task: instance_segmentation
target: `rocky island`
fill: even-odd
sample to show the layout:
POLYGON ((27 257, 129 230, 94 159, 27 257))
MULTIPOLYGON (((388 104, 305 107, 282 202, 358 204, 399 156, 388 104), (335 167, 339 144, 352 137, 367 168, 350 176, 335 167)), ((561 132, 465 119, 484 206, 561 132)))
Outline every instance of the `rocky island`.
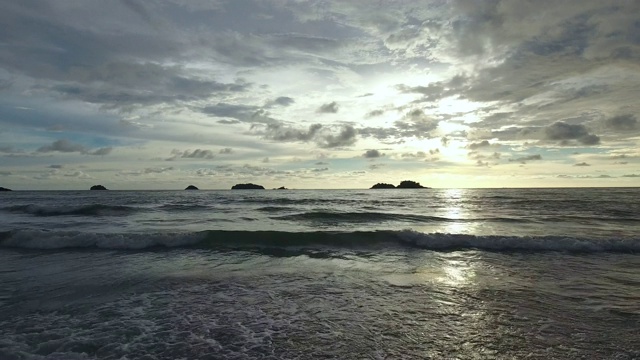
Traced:
POLYGON ((242 189, 259 190, 263 190, 265 189, 263 186, 251 183, 248 183, 244 184, 237 184, 233 186, 232 187, 231 189, 235 190, 242 189))
POLYGON ((409 180, 405 180, 400 183, 397 187, 392 184, 384 183, 378 183, 372 186, 370 189, 391 189, 395 188, 400 189, 408 189, 425 188, 429 188, 423 186, 419 183, 414 181, 409 180))
POLYGON ((418 182, 410 181, 411 180, 404 180, 406 181, 402 181, 397 187, 398 188, 427 188, 423 186, 418 182))
POLYGON ((369 189, 392 189, 396 187, 392 184, 384 183, 378 183, 374 185, 369 189))
POLYGON ((12 190, 7 188, 1 187, 0 186, 0 191, 12 191, 12 190))
POLYGON ((190 185, 186 187, 185 190, 199 190, 196 186, 192 185, 190 185))
POLYGON ((102 185, 95 185, 91 186, 90 190, 108 190, 107 188, 102 185))

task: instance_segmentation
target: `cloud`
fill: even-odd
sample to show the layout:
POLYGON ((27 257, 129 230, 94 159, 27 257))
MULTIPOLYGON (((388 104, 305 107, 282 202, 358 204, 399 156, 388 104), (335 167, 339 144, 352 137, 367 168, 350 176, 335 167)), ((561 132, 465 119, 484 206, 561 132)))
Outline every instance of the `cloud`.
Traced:
POLYGON ((108 155, 113 149, 112 147, 108 147, 100 148, 93 150, 88 148, 83 145, 72 142, 66 139, 55 140, 52 144, 42 146, 35 151, 42 153, 58 152, 65 153, 72 153, 77 152, 86 155, 94 155, 101 156, 108 155))
POLYGON ((384 112, 383 110, 373 110, 369 112, 365 115, 366 118, 370 118, 380 116, 385 113, 384 112))
POLYGON ((624 174, 626 175, 622 175, 622 177, 631 178, 640 178, 640 174, 624 174))
POLYGON ((312 124, 305 130, 294 128, 277 122, 273 124, 268 124, 262 132, 258 132, 258 134, 263 134, 266 139, 284 142, 297 142, 295 141, 306 142, 312 141, 322 148, 332 148, 353 145, 356 141, 356 136, 357 132, 353 126, 347 125, 342 127, 338 134, 332 133, 330 129, 320 124, 312 124))
POLYGON ((482 141, 477 143, 472 143, 467 146, 470 149, 474 150, 480 148, 490 147, 491 145, 489 141, 485 140, 482 141))
POLYGON ((203 107, 200 111, 205 114, 222 118, 218 123, 225 124, 235 124, 243 122, 253 124, 276 124, 281 121, 272 118, 270 112, 257 106, 251 105, 220 103, 219 104, 203 107))
POLYGON ((211 150, 201 149, 196 149, 192 151, 190 150, 181 151, 174 148, 171 153, 172 157, 167 160, 172 160, 178 157, 182 158, 191 159, 211 159, 215 158, 215 154, 211 150))
POLYGON ((437 128, 439 121, 425 114, 423 110, 419 109, 414 109, 405 114, 406 115, 402 119, 395 122, 394 124, 397 129, 400 136, 405 137, 409 137, 411 136, 419 138, 431 137, 431 132, 437 128))
POLYGON ((91 155, 95 155, 102 156, 107 155, 112 152, 113 148, 114 147, 103 147, 105 148, 100 148, 96 150, 87 152, 87 154, 91 155))
POLYGON ((605 127, 613 129, 619 131, 625 131, 636 130, 638 123, 637 119, 634 115, 630 114, 621 115, 610 118, 605 121, 605 127))
POLYGON ((64 165, 60 164, 51 164, 53 165, 49 165, 48 168, 55 169, 60 169, 64 168, 64 165))
POLYGON ((374 149, 370 150, 367 150, 362 156, 366 158, 378 158, 383 156, 385 155, 378 150, 374 149))
POLYGON ((337 113, 339 109, 337 102, 333 102, 321 105, 317 110, 318 113, 337 113))
POLYGON ((173 167, 157 167, 153 168, 145 168, 143 171, 143 173, 148 174, 155 174, 164 173, 170 171, 174 169, 173 167))
POLYGON ((303 130, 289 127, 281 123, 275 123, 273 124, 268 124, 265 131, 265 137, 268 139, 278 141, 299 141, 306 142, 314 139, 323 127, 321 124, 313 124, 309 126, 307 130, 303 130))
POLYGON ((282 106, 289 106, 295 103, 294 99, 290 97, 282 96, 283 97, 279 97, 274 100, 273 99, 273 104, 279 105, 282 106))
POLYGON ((510 162, 515 162, 526 163, 527 161, 531 161, 542 160, 542 156, 540 154, 536 154, 534 155, 530 155, 517 158, 513 159, 509 159, 510 162))
POLYGON ((547 140, 559 140, 563 141, 570 140, 576 140, 584 145, 596 145, 600 143, 600 138, 596 135, 590 134, 585 126, 581 124, 570 124, 563 122, 556 122, 544 129, 544 135, 547 140))
POLYGON ((226 147, 228 148, 224 148, 219 150, 219 154, 232 154, 233 152, 232 148, 226 147))
POLYGON ((591 166, 591 165, 585 162, 580 162, 582 163, 577 163, 573 165, 575 166, 582 167, 591 166))
POLYGON ((79 144, 75 144, 65 139, 61 139, 53 142, 52 144, 43 146, 37 149, 37 152, 41 152, 45 153, 50 152, 63 152, 67 153, 74 152, 79 152, 83 153, 87 151, 87 148, 84 146, 79 144))
POLYGON ((353 126, 349 125, 344 125, 340 131, 337 135, 330 134, 326 135, 319 139, 318 143, 320 147, 327 148, 334 148, 338 147, 349 146, 355 144, 357 132, 353 126))

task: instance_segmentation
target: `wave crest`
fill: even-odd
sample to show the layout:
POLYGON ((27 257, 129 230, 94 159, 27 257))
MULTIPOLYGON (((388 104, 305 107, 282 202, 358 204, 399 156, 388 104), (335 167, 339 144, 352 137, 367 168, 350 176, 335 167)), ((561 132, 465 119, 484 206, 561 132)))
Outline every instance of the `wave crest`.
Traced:
POLYGON ((162 247, 169 248, 194 247, 207 249, 248 250, 256 250, 278 248, 286 249, 291 248, 305 249, 350 248, 368 250, 393 246, 411 247, 437 251, 466 250, 476 249, 499 252, 540 252, 553 251, 587 253, 619 252, 626 253, 640 253, 640 239, 596 239, 550 236, 534 237, 500 236, 495 235, 481 236, 461 234, 423 233, 410 230, 399 231, 315 232, 241 231, 210 230, 201 232, 181 233, 156 233, 152 234, 130 233, 98 233, 28 230, 15 231, 0 233, 0 247, 32 249, 58 249, 81 248, 140 250, 162 247))

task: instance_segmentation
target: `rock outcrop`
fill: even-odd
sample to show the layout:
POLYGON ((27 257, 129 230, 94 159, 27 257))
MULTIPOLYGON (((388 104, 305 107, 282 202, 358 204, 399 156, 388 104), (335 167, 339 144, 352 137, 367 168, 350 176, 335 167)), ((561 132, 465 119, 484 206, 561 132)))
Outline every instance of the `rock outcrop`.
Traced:
POLYGON ((397 187, 398 188, 425 188, 424 186, 420 185, 420 183, 408 180, 404 180, 406 181, 402 181, 397 187))
POLYGON ((373 189, 392 189, 396 187, 392 184, 384 183, 377 183, 370 188, 373 189))
POLYGON ((186 187, 185 190, 199 190, 196 186, 192 185, 190 185, 186 187))
POLYGON ((251 183, 246 183, 244 184, 237 184, 233 186, 232 187, 233 190, 244 189, 259 190, 263 190, 265 189, 263 186, 251 183))
POLYGON ((12 190, 7 188, 1 187, 0 186, 0 191, 12 191, 12 190))
POLYGON ((90 190, 108 190, 107 188, 102 185, 95 185, 91 186, 90 190))

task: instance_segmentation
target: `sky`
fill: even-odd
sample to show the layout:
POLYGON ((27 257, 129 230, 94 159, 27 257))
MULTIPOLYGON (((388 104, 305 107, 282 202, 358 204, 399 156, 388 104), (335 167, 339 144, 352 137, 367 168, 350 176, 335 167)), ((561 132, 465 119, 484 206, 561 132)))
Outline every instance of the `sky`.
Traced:
POLYGON ((15 189, 86 189, 97 183, 112 189, 181 189, 191 184, 203 189, 228 189, 236 183, 254 182, 269 188, 367 188, 378 182, 395 183, 409 179, 431 187, 533 187, 640 186, 640 0, 565 0, 435 0, 431 1, 389 0, 90 0, 76 1, 0 0, 0 186, 15 189))

